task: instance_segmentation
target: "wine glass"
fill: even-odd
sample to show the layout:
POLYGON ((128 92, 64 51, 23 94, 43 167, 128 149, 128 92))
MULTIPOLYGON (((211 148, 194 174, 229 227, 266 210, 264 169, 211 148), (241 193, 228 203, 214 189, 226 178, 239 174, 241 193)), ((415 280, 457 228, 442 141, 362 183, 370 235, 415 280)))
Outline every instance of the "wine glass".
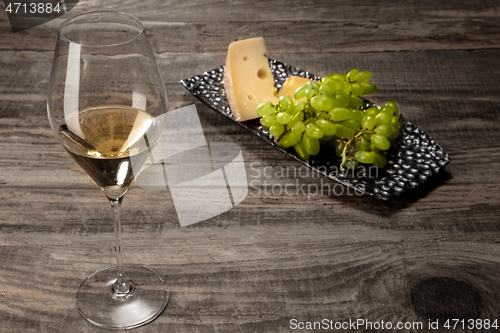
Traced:
POLYGON ((76 306, 82 317, 100 327, 115 329, 134 328, 154 320, 164 309, 168 301, 168 288, 163 278, 148 268, 123 264, 120 213, 121 202, 137 172, 148 156, 148 151, 159 138, 162 127, 162 116, 167 110, 167 100, 165 90, 152 49, 141 22, 136 17, 118 12, 104 11, 83 13, 70 18, 63 22, 59 30, 50 79, 47 106, 50 125, 61 145, 97 184, 102 189, 111 206, 114 219, 117 265, 102 269, 89 276, 79 287, 76 297, 76 306))

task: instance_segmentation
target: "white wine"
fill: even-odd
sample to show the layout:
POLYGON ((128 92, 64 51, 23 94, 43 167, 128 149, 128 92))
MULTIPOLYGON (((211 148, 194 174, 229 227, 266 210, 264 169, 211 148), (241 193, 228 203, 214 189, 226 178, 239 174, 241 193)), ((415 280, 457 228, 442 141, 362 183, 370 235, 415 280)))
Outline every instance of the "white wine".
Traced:
POLYGON ((103 190, 108 197, 113 198, 120 197, 126 192, 134 177, 133 170, 138 170, 146 160, 148 147, 154 143, 157 132, 156 125, 154 118, 145 112, 132 107, 117 105, 108 105, 89 108, 80 111, 73 117, 66 119, 66 125, 60 126, 59 133, 64 147, 73 158, 84 170, 103 190))

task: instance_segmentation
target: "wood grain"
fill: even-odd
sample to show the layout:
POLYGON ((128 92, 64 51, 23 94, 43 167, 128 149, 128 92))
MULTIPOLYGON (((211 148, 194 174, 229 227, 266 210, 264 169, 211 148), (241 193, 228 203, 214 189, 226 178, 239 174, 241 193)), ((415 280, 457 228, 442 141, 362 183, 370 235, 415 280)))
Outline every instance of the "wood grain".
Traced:
MULTIPOLYGON (((498 27, 500 7, 496 1, 467 2, 415 1, 405 2, 381 1, 369 4, 357 3, 356 8, 344 1, 264 1, 260 2, 238 1, 209 1, 199 2, 172 1, 155 3, 154 10, 143 4, 129 0, 120 2, 120 10, 135 15, 144 22, 147 33, 156 52, 225 52, 229 43, 235 40, 264 35, 270 52, 289 52, 318 53, 433 50, 498 48, 500 44, 500 31, 498 27)), ((112 0, 104 4, 93 1, 81 1, 71 12, 49 23, 12 35, 6 16, 0 16, 0 50, 22 50, 53 51, 58 28, 65 18, 85 11, 117 9, 112 0)))
MULTIPOLYGON (((500 172, 500 85, 500 33, 498 26, 500 7, 497 1, 454 1, 358 2, 356 8, 343 1, 174 1, 147 3, 128 0, 100 2, 83 0, 67 15, 98 9, 114 9, 135 14, 145 22, 169 96, 170 110, 195 103, 208 141, 234 142, 241 147, 251 188, 246 199, 235 208, 216 217, 181 229, 169 190, 148 190, 133 186, 124 201, 124 243, 126 263, 143 264, 166 277, 172 296, 165 311, 158 319, 134 332, 290 332, 290 320, 319 321, 325 318, 338 322, 360 319, 386 322, 444 320, 451 318, 500 318, 497 301, 500 297, 500 172), (451 155, 452 163, 417 189, 387 203, 346 193, 346 189, 311 172, 297 174, 299 165, 197 101, 178 81, 222 65, 227 46, 232 40, 264 34, 270 56, 319 75, 355 67, 371 70, 379 89, 373 102, 395 99, 406 118, 426 131, 451 155), (287 184, 294 195, 278 193, 287 184)), ((74 295, 80 282, 95 270, 114 264, 112 219, 109 206, 98 188, 59 146, 48 125, 45 101, 56 33, 62 19, 12 35, 6 15, 0 15, 0 218, 0 332, 106 332, 83 321, 74 307, 74 295)), ((426 328, 402 330, 397 332, 437 332, 426 328)), ((351 331, 377 332, 366 328, 351 331)))

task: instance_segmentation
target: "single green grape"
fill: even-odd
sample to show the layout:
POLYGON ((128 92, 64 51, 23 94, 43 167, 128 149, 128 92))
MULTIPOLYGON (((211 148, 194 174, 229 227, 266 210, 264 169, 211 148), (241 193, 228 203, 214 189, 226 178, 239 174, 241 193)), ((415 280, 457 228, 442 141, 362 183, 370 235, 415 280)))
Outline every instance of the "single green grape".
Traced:
POLYGON ((384 125, 388 125, 390 121, 391 116, 388 114, 384 112, 381 112, 375 116, 376 120, 376 126, 384 125))
POLYGON ((392 116, 390 120, 389 125, 393 131, 394 132, 398 131, 397 130, 400 125, 400 120, 398 116, 392 116))
POLYGON ((356 69, 352 69, 346 76, 346 81, 353 82, 355 82, 355 79, 359 72, 359 70, 355 68, 356 69))
POLYGON ((279 106, 281 110, 286 112, 292 110, 294 106, 293 100, 288 96, 281 96, 279 100, 280 100, 279 106))
POLYGON ((370 108, 366 110, 365 111, 366 114, 376 116, 379 112, 380 114, 380 109, 377 107, 374 107, 370 108))
POLYGON ((352 88, 352 84, 351 83, 346 81, 346 82, 343 83, 340 89, 342 93, 347 94, 349 94, 350 93, 352 88))
POLYGON ((265 103, 261 103, 257 108, 257 114, 261 117, 274 113, 276 110, 275 106, 272 103, 268 102, 263 102, 265 103))
POLYGON ((313 80, 310 80, 307 84, 315 89, 315 90, 319 90, 320 86, 318 82, 313 80))
POLYGON ((310 137, 307 133, 304 133, 302 139, 304 142, 305 148, 308 153, 313 156, 318 154, 320 150, 320 144, 318 139, 310 137))
POLYGON ((289 113, 292 115, 293 115, 303 110, 307 104, 306 102, 302 101, 298 101, 295 105, 293 110, 289 113))
POLYGON ((306 85, 303 86, 298 88, 294 93, 294 97, 297 101, 298 100, 302 98, 305 97, 306 90, 308 89, 308 86, 306 85))
POLYGON ((336 122, 346 120, 351 118, 352 116, 352 110, 342 107, 340 108, 335 108, 330 111, 329 112, 330 117, 336 122))
POLYGON ((289 119, 289 123, 293 125, 294 124, 297 122, 302 122, 304 118, 304 112, 302 111, 300 111, 292 115, 290 121, 289 119))
POLYGON ((355 95, 359 96, 363 95, 364 90, 363 86, 359 83, 358 84, 357 82, 352 84, 351 93, 355 95))
POLYGON ((331 97, 330 97, 326 95, 320 95, 322 94, 314 96, 311 100, 311 106, 315 109, 321 111, 325 111, 329 109, 332 105, 333 102, 331 97))
POLYGON ((325 136, 331 136, 335 134, 337 130, 337 129, 336 125, 325 119, 318 119, 315 124, 322 130, 325 136))
POLYGON ((346 127, 341 124, 336 124, 337 129, 336 136, 342 138, 349 138, 353 136, 355 131, 350 128, 346 127))
POLYGON ((305 141, 301 140, 293 146, 296 152, 300 159, 304 160, 304 161, 308 160, 310 156, 305 147, 304 142, 305 141))
POLYGON ((353 110, 352 113, 351 119, 356 121, 360 123, 361 123, 364 116, 364 115, 363 111, 359 110, 353 110))
POLYGON ((337 99, 336 98, 332 98, 332 105, 330 109, 327 111, 331 111, 332 109, 340 107, 344 107, 341 102, 337 99))
POLYGON ((320 139, 322 136, 323 138, 324 132, 319 127, 312 123, 310 123, 306 125, 305 133, 310 137, 317 139, 320 139))
POLYGON ((368 130, 372 130, 374 127, 376 123, 376 119, 375 116, 368 114, 367 113, 362 119, 361 123, 362 127, 368 130))
POLYGON ((335 99, 339 101, 343 107, 347 107, 349 105, 350 99, 348 95, 343 93, 339 93, 335 95, 335 99))
POLYGON ((350 102, 353 107, 357 108, 361 108, 363 105, 364 104, 363 99, 358 96, 352 95, 350 95, 350 102))
POLYGON ((369 140, 362 136, 359 137, 354 140, 355 144, 355 147, 356 149, 366 151, 370 149, 370 142, 369 140))
POLYGON ((274 138, 278 137, 283 134, 285 128, 283 124, 277 123, 273 125, 269 128, 269 132, 274 138))
POLYGON ((369 152, 360 150, 355 153, 355 159, 360 162, 362 163, 369 164, 373 163, 375 159, 374 153, 373 152, 369 152))
POLYGON ((366 95, 373 94, 377 92, 377 86, 371 83, 364 82, 360 84, 363 86, 363 93, 366 95))
POLYGON ((402 122, 397 122, 399 123, 397 128, 395 129, 393 133, 389 138, 390 139, 395 139, 401 135, 403 127, 401 123, 402 122))
POLYGON ((331 77, 327 76, 323 77, 320 81, 320 85, 327 83, 330 83, 334 80, 331 77))
POLYGON ((384 112, 392 116, 396 114, 396 110, 393 108, 389 106, 384 106, 381 110, 381 112, 384 112))
POLYGON ((318 90, 315 89, 311 87, 308 87, 305 92, 305 95, 308 101, 310 101, 312 98, 313 97, 317 94, 318 94, 318 90))
POLYGON ((335 90, 341 89, 339 88, 341 87, 343 82, 344 82, 342 79, 342 81, 338 79, 332 79, 331 83, 334 84, 335 88, 335 90))
POLYGON ((373 134, 371 138, 371 141, 375 147, 381 150, 386 150, 390 147, 390 143, 387 139, 381 135, 377 134, 373 134))
POLYGON ((379 152, 382 150, 378 148, 377 148, 371 140, 370 142, 370 150, 374 152, 379 152))
POLYGON ((374 156, 374 162, 373 160, 372 164, 380 168, 382 168, 386 166, 387 160, 385 156, 381 153, 377 152, 372 152, 372 153, 374 156))
POLYGON ((279 142, 285 147, 285 148, 290 147, 298 143, 302 136, 302 133, 295 132, 291 131, 287 131, 289 132, 284 133, 279 142))
POLYGON ((278 123, 283 124, 288 124, 286 123, 290 122, 291 118, 290 114, 286 112, 281 112, 277 114, 277 119, 278 123))
POLYGON ((342 123, 342 124, 344 127, 352 129, 353 131, 357 131, 360 127, 362 125, 358 122, 352 119, 350 119, 343 122, 342 123))
POLYGON ((272 114, 264 116, 260 119, 260 123, 264 126, 268 127, 268 128, 277 123, 276 115, 275 114, 272 114))
POLYGON ((378 134, 386 138, 388 138, 392 135, 394 131, 392 129, 389 125, 379 125, 381 126, 377 126, 375 129, 376 134, 378 134))
POLYGON ((332 79, 337 80, 342 83, 343 82, 346 80, 346 76, 345 74, 337 73, 333 73, 327 76, 328 77, 332 79))
POLYGON ((399 112, 398 106, 397 106, 396 102, 395 102, 391 100, 389 101, 384 105, 392 108, 395 110, 395 114, 396 116, 399 112))
POLYGON ((301 121, 296 121, 291 128, 291 131, 301 133, 305 131, 305 126, 303 122, 301 121))
POLYGON ((359 82, 366 82, 371 79, 372 73, 369 71, 362 71, 357 74, 354 80, 354 81, 359 82))
POLYGON ((336 85, 332 82, 325 82, 327 83, 323 83, 319 89, 320 94, 321 93, 324 93, 330 96, 333 96, 334 92, 338 89, 334 86, 336 85))

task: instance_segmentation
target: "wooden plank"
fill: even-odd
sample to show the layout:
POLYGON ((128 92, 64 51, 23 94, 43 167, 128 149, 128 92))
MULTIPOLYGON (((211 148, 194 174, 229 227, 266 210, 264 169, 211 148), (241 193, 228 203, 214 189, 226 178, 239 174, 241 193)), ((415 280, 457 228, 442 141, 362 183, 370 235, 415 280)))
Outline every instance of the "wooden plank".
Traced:
MULTIPOLYGON (((381 229, 344 227, 332 223, 310 228, 285 225, 271 229, 267 226, 216 228, 212 226, 207 228, 171 229, 161 233, 125 236, 126 257, 129 262, 139 262, 155 269, 167 278, 173 296, 165 312, 152 324, 138 330, 142 332, 158 332, 174 330, 178 332, 217 332, 232 331, 287 332, 290 318, 315 321, 326 317, 339 322, 352 318, 368 318, 373 321, 427 321, 421 314, 415 313, 413 294, 429 293, 422 284, 429 283, 428 279, 468 281, 472 290, 451 296, 470 302, 478 293, 481 298, 474 303, 485 317, 497 316, 496 301, 499 295, 499 262, 497 245, 471 240, 466 233, 452 241, 424 232, 407 239, 402 233, 381 229)), ((7 260, 0 273, 4 286, 0 308, 3 327, 12 327, 27 332, 100 331, 81 320, 73 307, 73 294, 80 280, 95 269, 112 263, 110 240, 113 235, 101 233, 88 235, 79 233, 55 239, 51 234, 25 235, 24 241, 35 241, 21 246, 0 247, 0 254, 7 260), (108 244, 105 249, 96 247, 95 243, 108 244)), ((447 311, 437 304, 430 310, 447 311)))
POLYGON ((75 13, 93 10, 116 10, 118 4, 123 11, 134 13, 143 20, 167 22, 172 21, 192 22, 209 21, 237 21, 241 22, 254 21, 262 21, 268 23, 276 20, 294 22, 310 21, 327 22, 333 22, 341 20, 363 21, 375 18, 382 18, 388 21, 407 20, 418 18, 437 17, 455 19, 485 17, 498 17, 500 9, 498 2, 491 0, 484 0, 480 2, 454 1, 443 1, 437 2, 432 0, 396 2, 386 0, 373 3, 356 3, 355 7, 352 3, 336 0, 321 0, 305 3, 299 0, 278 0, 270 2, 262 0, 254 1, 234 1, 213 0, 205 1, 197 0, 187 3, 180 0, 154 3, 154 10, 149 6, 142 5, 132 0, 117 1, 113 0, 103 3, 87 0, 82 0, 74 9, 75 13))
POLYGON ((441 18, 453 20, 476 18, 495 18, 499 16, 500 8, 496 0, 485 0, 478 2, 445 0, 438 2, 431 0, 396 2, 385 0, 369 3, 360 2, 355 4, 338 0, 318 0, 314 2, 305 3, 299 0, 276 0, 272 2, 261 0, 252 1, 196 0, 188 2, 180 0, 173 0, 166 2, 158 2, 148 5, 131 0, 111 0, 104 3, 91 0, 80 0, 77 6, 69 13, 65 17, 88 11, 111 10, 118 10, 135 15, 140 19, 146 21, 169 22, 202 22, 233 21, 244 22, 261 21, 267 24, 274 21, 303 22, 331 22, 346 21, 361 22, 373 19, 378 19, 387 21, 424 20, 428 18, 441 18))
MULTIPOLYGON (((300 24, 292 24, 287 21, 274 21, 264 24, 260 21, 243 23, 231 21, 199 22, 145 22, 146 30, 155 52, 225 52, 229 43, 235 40, 261 36, 265 37, 269 52, 284 53, 288 52, 337 53, 394 51, 441 50, 498 48, 500 44, 500 35, 495 17, 465 19, 461 21, 453 19, 430 18, 425 21, 389 21, 385 19, 374 19, 366 21, 344 22, 346 21, 324 22, 313 21, 300 24)), ((11 33, 5 20, 0 26, 0 50, 17 50, 50 51, 54 49, 59 25, 64 21, 57 19, 46 24, 15 34, 11 33)))
MULTIPOLYGON (((320 1, 304 5, 303 1, 230 1, 192 1, 188 3, 178 0, 155 4, 154 9, 132 0, 119 1, 119 10, 136 15, 143 21, 156 52, 225 52, 229 43, 237 39, 264 36, 271 52, 330 52, 356 52, 496 48, 500 47, 500 34, 497 20, 500 14, 500 8, 495 0, 476 2, 457 1, 445 3, 428 0, 395 3, 389 0, 372 3, 357 3, 355 7, 344 1, 320 1)), ((12 33, 6 16, 0 17, 0 50, 26 50, 53 51, 58 29, 65 18, 87 11, 117 9, 117 1, 108 1, 104 4, 92 1, 81 1, 74 9, 60 18, 37 27, 18 33, 12 33)))

